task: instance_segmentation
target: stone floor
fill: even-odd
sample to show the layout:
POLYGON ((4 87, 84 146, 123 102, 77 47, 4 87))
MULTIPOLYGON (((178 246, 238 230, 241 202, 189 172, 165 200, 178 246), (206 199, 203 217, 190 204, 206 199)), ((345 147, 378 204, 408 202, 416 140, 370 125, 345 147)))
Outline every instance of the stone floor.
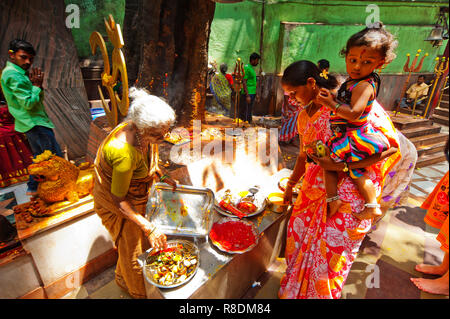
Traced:
MULTIPOLYGON (((436 240, 438 230, 430 227, 424 223, 423 218, 426 212, 419 207, 428 194, 449 169, 448 163, 444 162, 420 169, 415 170, 410 196, 407 205, 390 210, 381 221, 377 224, 377 228, 367 235, 349 274, 342 293, 342 299, 428 299, 449 298, 445 296, 433 295, 422 292, 411 283, 410 278, 424 276, 413 269, 419 263, 440 264, 444 254, 436 240)), ((111 267, 73 291, 63 298, 68 299, 130 299, 129 295, 118 287, 114 281, 114 267, 111 267)), ((285 262, 283 258, 278 258, 243 297, 245 299, 270 299, 277 298, 279 283, 285 269, 285 262)), ((16 203, 26 202, 25 183, 0 190, 0 197, 13 191, 16 203)), ((282 147, 283 155, 288 167, 292 168, 295 163, 295 155, 298 149, 298 142, 282 147)), ((0 213, 7 215, 8 208, 12 203, 12 199, 7 197, 4 201, 0 198, 0 213)))

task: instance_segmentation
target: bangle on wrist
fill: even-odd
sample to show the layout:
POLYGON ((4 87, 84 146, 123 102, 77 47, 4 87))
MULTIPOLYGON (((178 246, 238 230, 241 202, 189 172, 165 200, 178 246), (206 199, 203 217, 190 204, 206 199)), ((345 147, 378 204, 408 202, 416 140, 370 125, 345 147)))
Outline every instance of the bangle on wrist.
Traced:
POLYGON ((160 177, 160 182, 162 182, 166 179, 170 177, 169 176, 165 174, 164 175, 160 177))
POLYGON ((341 105, 341 103, 337 103, 334 107, 334 111, 336 112, 337 110, 341 105))
POLYGON ((146 236, 147 237, 149 237, 156 229, 156 227, 154 227, 150 230, 151 231, 147 233, 146 236))

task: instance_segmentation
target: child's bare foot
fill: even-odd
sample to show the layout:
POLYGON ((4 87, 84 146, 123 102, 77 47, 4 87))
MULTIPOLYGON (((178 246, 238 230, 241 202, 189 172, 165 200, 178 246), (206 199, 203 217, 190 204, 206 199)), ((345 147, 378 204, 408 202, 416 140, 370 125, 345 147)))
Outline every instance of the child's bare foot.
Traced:
POLYGON ((368 207, 366 206, 363 211, 357 214, 353 214, 355 217, 361 220, 376 218, 382 215, 382 213, 379 207, 368 207))
POLYGON ((447 274, 443 276, 436 279, 415 278, 411 278, 411 280, 420 290, 433 294, 444 295, 448 296, 449 294, 449 290, 448 271, 447 274))
POLYGON ((342 204, 343 202, 339 199, 332 201, 328 203, 329 207, 329 217, 333 216, 338 210, 342 204))
POLYGON ((443 275, 447 272, 448 268, 442 267, 442 265, 436 266, 437 265, 418 264, 417 266, 416 264, 415 270, 426 274, 437 275, 443 275))

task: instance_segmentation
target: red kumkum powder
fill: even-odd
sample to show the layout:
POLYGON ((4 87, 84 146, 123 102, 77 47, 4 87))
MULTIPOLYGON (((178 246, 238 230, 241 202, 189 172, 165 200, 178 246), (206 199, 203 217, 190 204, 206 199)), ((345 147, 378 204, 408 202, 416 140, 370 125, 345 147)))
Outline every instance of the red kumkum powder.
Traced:
POLYGON ((214 224, 211 230, 210 235, 211 239, 219 243, 224 248, 227 250, 232 251, 242 250, 247 248, 256 242, 256 239, 251 227, 250 226, 240 222, 229 221, 224 223, 218 224, 214 224))

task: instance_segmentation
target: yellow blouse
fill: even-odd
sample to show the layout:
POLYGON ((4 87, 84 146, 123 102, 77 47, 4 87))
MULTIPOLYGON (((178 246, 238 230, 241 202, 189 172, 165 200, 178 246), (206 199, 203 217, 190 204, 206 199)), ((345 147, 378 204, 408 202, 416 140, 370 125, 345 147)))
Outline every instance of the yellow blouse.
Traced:
POLYGON ((127 194, 131 179, 145 178, 149 172, 148 154, 144 158, 143 153, 130 144, 122 141, 112 136, 103 147, 103 155, 106 161, 113 169, 111 185, 111 193, 118 197, 123 197, 127 194))

